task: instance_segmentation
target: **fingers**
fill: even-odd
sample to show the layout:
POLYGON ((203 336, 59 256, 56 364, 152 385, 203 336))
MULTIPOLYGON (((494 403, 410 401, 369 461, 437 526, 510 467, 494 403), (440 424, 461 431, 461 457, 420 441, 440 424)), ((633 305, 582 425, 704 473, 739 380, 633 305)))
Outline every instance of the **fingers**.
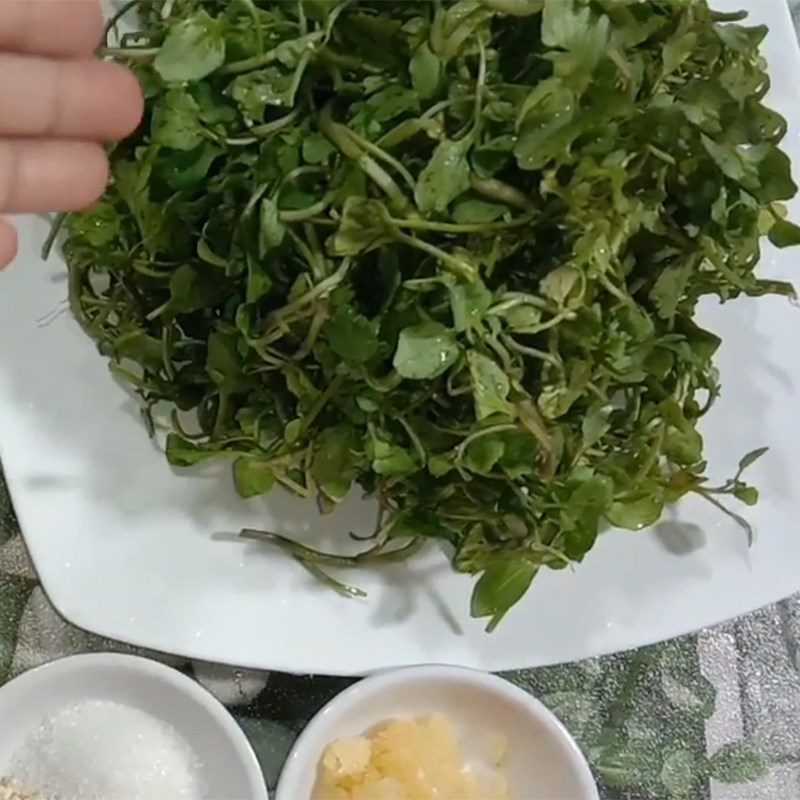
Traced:
MULTIPOLYGON (((136 80, 120 66, 101 62, 92 56, 102 37, 103 23, 99 0, 0 0, 0 212, 37 212, 58 209, 70 211, 87 207, 103 193, 108 177, 108 161, 99 140, 122 138, 135 128, 142 114, 142 98, 136 80)), ((10 222, 0 217, 0 270, 10 262, 17 251, 17 235, 10 222)))
POLYGON ((108 163, 104 150, 99 144, 83 141, 58 140, 36 141, 8 139, 0 141, 0 211, 22 213, 49 211, 55 209, 67 211, 79 210, 91 204, 102 194, 108 179, 108 163))
POLYGON ((142 93, 135 77, 120 65, 95 59, 60 61, 26 55, 0 54, 0 135, 25 136, 80 137, 99 140, 121 138, 131 132, 139 122, 143 107, 142 93))
POLYGON ((98 0, 0 0, 0 50, 24 53, 34 53, 59 57, 89 56, 100 42, 103 28, 102 14, 98 0))
POLYGON ((0 270, 11 263, 17 252, 17 233, 13 226, 6 220, 0 217, 0 270))

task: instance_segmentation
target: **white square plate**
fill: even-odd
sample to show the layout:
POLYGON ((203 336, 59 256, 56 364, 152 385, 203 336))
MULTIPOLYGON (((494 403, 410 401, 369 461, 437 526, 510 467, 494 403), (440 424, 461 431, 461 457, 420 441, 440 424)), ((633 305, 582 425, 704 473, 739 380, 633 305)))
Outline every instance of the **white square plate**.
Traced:
MULTIPOLYGON (((279 552, 217 535, 247 526, 269 527, 329 546, 346 541, 347 530, 369 530, 374 510, 355 495, 331 517, 318 516, 315 504, 273 494, 266 500, 240 501, 226 471, 176 474, 146 434, 133 401, 111 377, 104 361, 67 313, 42 323, 66 297, 65 270, 56 257, 44 265, 37 254, 48 229, 44 220, 20 219, 21 251, 17 264, 0 278, 0 455, 22 529, 47 593, 65 617, 83 628, 132 643, 196 658, 297 672, 361 674, 381 668, 424 662, 454 663, 494 670, 571 660, 637 646, 681 634, 761 606, 800 589, 800 457, 800 424, 794 390, 800 383, 800 311, 784 299, 739 300, 724 307, 707 303, 701 320, 724 338, 718 358, 724 393, 704 426, 713 478, 729 477, 742 453, 766 444, 771 449, 748 476, 763 490, 760 504, 745 511, 758 533, 751 549, 739 527, 700 500, 688 500, 647 533, 604 533, 593 552, 573 571, 540 574, 526 598, 491 636, 468 613, 471 579, 452 573, 444 557, 434 549, 408 565, 347 576, 370 593, 366 601, 339 598, 279 552)), ((800 164, 800 60, 790 16, 783 0, 733 0, 716 4, 723 8, 750 7, 752 22, 770 26, 765 48, 773 81, 769 103, 788 118, 789 133, 782 146, 800 164)), ((797 252, 765 250, 760 269, 763 275, 800 280, 797 252)))

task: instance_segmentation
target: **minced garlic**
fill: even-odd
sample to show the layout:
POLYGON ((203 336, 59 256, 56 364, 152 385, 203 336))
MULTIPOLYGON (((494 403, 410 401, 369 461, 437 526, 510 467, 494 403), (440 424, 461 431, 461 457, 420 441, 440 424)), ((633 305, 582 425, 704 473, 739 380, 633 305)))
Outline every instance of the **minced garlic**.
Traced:
MULTIPOLYGON (((381 725, 369 736, 337 740, 328 745, 323 755, 315 795, 316 800, 431 800, 445 798, 458 798, 462 800, 504 800, 509 797, 507 779, 501 768, 489 775, 478 774, 464 764, 457 734, 449 720, 440 713, 420 720, 391 720, 381 725)), ((500 767, 501 754, 500 739, 496 739, 492 748, 496 766, 500 767)))
POLYGON ((33 794, 22 789, 10 778, 3 776, 0 780, 0 800, 39 800, 38 795, 33 794))

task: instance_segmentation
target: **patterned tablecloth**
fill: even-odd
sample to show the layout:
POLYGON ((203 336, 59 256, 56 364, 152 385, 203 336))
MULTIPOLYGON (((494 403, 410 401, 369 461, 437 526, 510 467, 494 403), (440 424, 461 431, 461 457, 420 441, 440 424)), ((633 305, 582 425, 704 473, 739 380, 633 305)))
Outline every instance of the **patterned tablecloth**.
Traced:
MULTIPOLYGON (((588 755, 605 800, 793 800, 800 797, 800 594, 780 603, 700 633, 636 651, 567 665, 510 672, 505 677, 537 696, 559 715, 588 755)), ((271 791, 294 738, 321 706, 350 683, 349 679, 245 671, 156 654, 149 654, 192 675, 230 708, 255 747, 271 791)), ((60 618, 43 593, 26 553, 0 473, 0 683, 36 665, 71 654, 104 650, 131 652, 131 648, 82 632, 60 618)), ((800 0, 790 0, 796 28, 800 28, 800 0)))

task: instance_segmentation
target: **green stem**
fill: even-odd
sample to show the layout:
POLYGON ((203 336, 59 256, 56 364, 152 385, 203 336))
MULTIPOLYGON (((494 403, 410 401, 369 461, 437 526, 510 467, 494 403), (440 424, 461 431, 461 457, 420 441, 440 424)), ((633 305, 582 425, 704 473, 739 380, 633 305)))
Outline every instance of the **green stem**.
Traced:
POLYGON ((399 233, 395 236, 399 241, 427 253, 435 258, 449 271, 458 277, 471 282, 477 278, 477 271, 473 266, 464 260, 455 257, 438 247, 429 243, 422 239, 403 233, 399 233))
POLYGON ((334 578, 323 570, 312 561, 303 557, 295 555, 294 559, 306 569, 310 573, 324 584, 341 595, 350 598, 363 598, 368 595, 365 591, 357 587, 346 584, 334 578))
POLYGON ((113 58, 129 60, 154 58, 160 52, 160 48, 152 47, 130 47, 126 48, 120 47, 106 47, 101 50, 101 56, 113 58))
POLYGON ((389 551, 384 550, 385 542, 354 556, 339 555, 317 550, 280 534, 268 531, 245 528, 240 533, 240 537, 249 540, 266 542, 278 545, 294 556, 302 558, 317 564, 324 564, 329 566, 346 568, 366 565, 383 564, 404 560, 418 551, 424 543, 422 539, 414 539, 405 545, 389 551))
POLYGON ((62 212, 57 215, 53 221, 48 235, 42 247, 41 256, 43 260, 47 260, 60 231, 67 218, 68 214, 67 212, 62 212))
POLYGON ((411 229, 456 234, 467 233, 490 234, 523 226, 532 221, 534 215, 524 215, 513 220, 482 223, 450 223, 424 219, 404 218, 391 218, 391 222, 398 227, 411 229))
POLYGON ((535 207, 532 201, 524 194, 514 187, 494 178, 481 178, 473 174, 470 179, 472 189, 487 198, 526 211, 531 211, 535 207))
POLYGON ((320 131, 348 158, 354 161, 365 174, 387 195, 393 206, 400 210, 404 210, 409 207, 409 202, 394 180, 352 137, 348 128, 333 121, 330 102, 320 112, 318 118, 318 126, 320 131))

